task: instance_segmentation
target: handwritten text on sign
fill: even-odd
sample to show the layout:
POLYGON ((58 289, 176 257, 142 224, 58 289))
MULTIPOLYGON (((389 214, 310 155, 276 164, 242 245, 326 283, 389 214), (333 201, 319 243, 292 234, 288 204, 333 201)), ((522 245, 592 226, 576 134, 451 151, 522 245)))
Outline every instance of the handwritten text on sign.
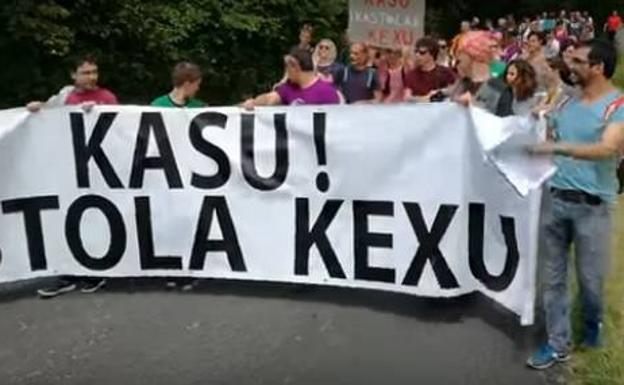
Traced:
POLYGON ((349 8, 350 18, 349 25, 349 38, 354 42, 365 42, 375 46, 390 47, 413 46, 418 38, 424 35, 425 0, 349 0, 349 8))

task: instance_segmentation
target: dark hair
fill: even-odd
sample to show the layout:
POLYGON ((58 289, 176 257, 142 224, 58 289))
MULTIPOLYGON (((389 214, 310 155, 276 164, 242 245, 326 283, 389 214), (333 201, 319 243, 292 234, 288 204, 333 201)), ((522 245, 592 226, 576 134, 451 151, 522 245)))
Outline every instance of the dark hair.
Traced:
POLYGON ((517 41, 517 34, 513 32, 509 31, 504 31, 503 34, 503 42, 508 42, 512 40, 512 39, 516 39, 517 41))
POLYGON ((314 71, 314 65, 311 53, 307 50, 299 48, 295 48, 290 51, 289 55, 297 61, 302 71, 307 72, 314 71))
POLYGON ((186 61, 176 64, 172 72, 172 82, 175 87, 179 87, 188 82, 194 82, 202 78, 201 70, 199 66, 193 63, 186 61))
POLYGON ((552 57, 546 59, 547 63, 548 63, 549 67, 558 72, 561 79, 567 84, 571 84, 570 79, 570 75, 571 73, 569 68, 561 57, 552 57))
POLYGON ((603 74, 607 79, 611 79, 615 72, 617 65, 617 51, 613 43, 603 39, 596 39, 579 44, 579 47, 589 47, 590 51, 588 57, 590 64, 594 65, 603 64, 604 68, 603 74))
POLYGON ((564 52, 570 47, 577 48, 578 45, 577 44, 574 40, 570 39, 567 39, 563 41, 560 46, 560 51, 559 56, 562 57, 563 53, 564 52))
POLYGON ((97 65, 97 59, 95 55, 88 53, 90 54, 84 54, 80 56, 77 57, 73 62, 73 71, 75 71, 81 66, 86 63, 97 65))
POLYGON ((542 45, 545 45, 546 43, 546 37, 544 33, 537 31, 531 31, 533 32, 529 33, 528 38, 529 40, 532 36, 536 36, 542 45))
POLYGON ((418 51, 419 48, 426 48, 433 57, 435 59, 437 59, 439 51, 439 45, 437 40, 430 37, 424 37, 419 39, 416 43, 415 47, 418 51))
POLYGON ((534 95, 537 89, 537 79, 536 72, 532 65, 528 61, 521 59, 516 59, 509 63, 504 73, 503 78, 506 81, 509 70, 512 66, 516 68, 519 80, 518 84, 511 86, 514 90, 514 94, 519 101, 527 100, 534 95))

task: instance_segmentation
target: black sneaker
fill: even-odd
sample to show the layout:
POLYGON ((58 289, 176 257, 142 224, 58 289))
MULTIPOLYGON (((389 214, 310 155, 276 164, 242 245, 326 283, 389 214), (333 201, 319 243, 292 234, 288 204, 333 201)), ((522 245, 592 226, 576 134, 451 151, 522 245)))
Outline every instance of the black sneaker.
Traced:
POLYGON ((73 291, 77 288, 76 284, 68 281, 60 280, 54 285, 50 287, 37 290, 37 294, 38 294, 40 298, 52 298, 57 296, 63 294, 73 291))
POLYGON ((188 278, 169 278, 166 283, 166 289, 171 290, 179 289, 184 292, 192 291, 196 287, 197 280, 192 279, 188 278))
POLYGON ((188 292, 194 290, 196 286, 197 282, 197 280, 189 280, 191 281, 184 282, 181 287, 181 290, 184 292, 188 292))
POLYGON ((104 279, 94 279, 96 280, 92 280, 84 281, 83 287, 81 288, 81 292, 84 293, 89 294, 97 292, 100 289, 105 285, 107 281, 104 279))

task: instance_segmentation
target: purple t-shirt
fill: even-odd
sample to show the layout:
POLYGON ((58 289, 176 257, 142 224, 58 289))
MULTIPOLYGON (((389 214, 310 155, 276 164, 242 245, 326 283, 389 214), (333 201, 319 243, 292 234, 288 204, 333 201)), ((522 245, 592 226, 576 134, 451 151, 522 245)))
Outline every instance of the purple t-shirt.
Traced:
POLYGON ((334 104, 338 104, 340 100, 338 93, 332 84, 321 80, 322 79, 318 79, 307 88, 302 88, 289 82, 287 82, 277 87, 276 91, 279 95, 284 105, 313 105, 334 104))

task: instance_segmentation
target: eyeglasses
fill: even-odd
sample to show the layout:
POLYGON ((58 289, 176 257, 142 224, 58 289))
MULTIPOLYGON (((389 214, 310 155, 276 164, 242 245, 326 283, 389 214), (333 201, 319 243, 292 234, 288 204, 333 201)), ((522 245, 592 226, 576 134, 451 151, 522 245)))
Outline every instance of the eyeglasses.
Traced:
POLYGON ((585 60, 574 57, 574 58, 569 59, 571 60, 571 64, 579 66, 582 65, 590 64, 592 63, 588 60, 585 60))
POLYGON ((416 53, 420 55, 425 55, 429 54, 429 50, 425 49, 420 49, 416 50, 416 53))
POLYGON ((89 75, 98 75, 98 69, 92 69, 94 70, 82 71, 77 71, 77 74, 80 75, 86 76, 89 75))

